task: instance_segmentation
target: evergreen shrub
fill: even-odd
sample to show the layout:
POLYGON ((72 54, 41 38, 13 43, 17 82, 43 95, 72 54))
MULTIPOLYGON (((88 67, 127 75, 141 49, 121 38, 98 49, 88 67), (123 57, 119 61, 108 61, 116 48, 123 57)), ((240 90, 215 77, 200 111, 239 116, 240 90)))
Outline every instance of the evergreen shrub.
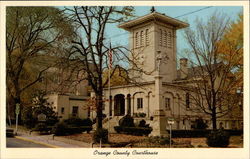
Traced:
POLYGON ((119 126, 124 127, 135 127, 133 116, 132 118, 130 115, 127 115, 125 116, 119 120, 119 126))
POLYGON ((210 132, 212 133, 208 134, 206 142, 208 146, 213 147, 227 147, 229 144, 230 134, 227 132, 223 130, 214 130, 216 131, 212 131, 210 132))
POLYGON ((68 125, 67 124, 63 122, 59 122, 59 124, 58 122, 52 130, 52 134, 53 133, 57 136, 63 136, 67 134, 68 132, 67 133, 68 127, 68 125))

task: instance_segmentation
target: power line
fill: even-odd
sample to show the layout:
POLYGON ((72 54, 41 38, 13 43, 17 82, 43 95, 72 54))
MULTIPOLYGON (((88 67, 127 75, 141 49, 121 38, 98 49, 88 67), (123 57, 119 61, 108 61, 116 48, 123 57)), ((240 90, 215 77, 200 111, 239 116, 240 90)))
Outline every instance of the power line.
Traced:
POLYGON ((110 37, 109 38, 117 37, 120 36, 125 35, 130 33, 123 33, 121 34, 117 34, 110 37))
MULTIPOLYGON (((206 9, 213 7, 214 6, 207 6, 209 7, 205 7, 191 12, 186 13, 182 15, 175 17, 173 18, 178 18, 184 16, 192 14, 206 9)), ((120 36, 125 35, 130 33, 123 33, 121 34, 117 34, 110 37, 109 38, 119 37, 120 36)))
POLYGON ((178 18, 184 16, 198 12, 212 7, 213 6, 207 6, 209 7, 205 7, 191 12, 186 13, 182 15, 175 17, 173 18, 178 18))

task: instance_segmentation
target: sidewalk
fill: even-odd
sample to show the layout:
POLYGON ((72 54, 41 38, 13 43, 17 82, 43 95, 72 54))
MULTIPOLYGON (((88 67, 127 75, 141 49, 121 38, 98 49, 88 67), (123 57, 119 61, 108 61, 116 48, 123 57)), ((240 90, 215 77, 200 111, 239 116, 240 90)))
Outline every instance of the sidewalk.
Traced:
POLYGON ((40 144, 53 148, 78 148, 89 147, 89 145, 83 144, 82 145, 66 142, 55 140, 59 137, 54 137, 54 139, 53 140, 53 135, 30 135, 28 132, 20 131, 17 136, 14 137, 16 138, 27 141, 35 143, 40 144))

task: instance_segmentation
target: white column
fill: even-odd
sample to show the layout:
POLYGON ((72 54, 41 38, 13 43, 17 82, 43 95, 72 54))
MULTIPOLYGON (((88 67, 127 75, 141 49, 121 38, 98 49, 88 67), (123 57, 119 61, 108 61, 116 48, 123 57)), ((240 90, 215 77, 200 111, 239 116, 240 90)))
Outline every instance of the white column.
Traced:
POLYGON ((133 116, 134 112, 134 108, 135 110, 134 106, 135 108, 135 103, 134 99, 135 101, 134 96, 131 96, 131 116, 133 116))
POLYGON ((150 116, 149 113, 150 99, 150 95, 148 95, 146 96, 147 100, 147 108, 146 109, 148 110, 145 111, 147 115, 148 118, 150 116))
POLYGON ((168 132, 166 130, 166 119, 163 107, 162 92, 162 76, 160 76, 159 74, 155 76, 155 103, 156 111, 154 113, 153 128, 153 130, 150 135, 153 136, 161 136, 168 135, 168 132))

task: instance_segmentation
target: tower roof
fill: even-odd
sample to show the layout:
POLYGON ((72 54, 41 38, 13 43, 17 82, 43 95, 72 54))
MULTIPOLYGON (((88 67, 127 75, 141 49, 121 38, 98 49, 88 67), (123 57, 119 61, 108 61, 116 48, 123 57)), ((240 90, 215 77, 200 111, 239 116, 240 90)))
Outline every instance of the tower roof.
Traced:
POLYGON ((159 21, 173 26, 177 28, 175 29, 179 29, 184 28, 189 26, 189 24, 179 20, 173 18, 157 12, 153 12, 151 13, 146 15, 135 19, 121 24, 118 27, 129 31, 133 27, 138 25, 144 23, 151 21, 159 21))

